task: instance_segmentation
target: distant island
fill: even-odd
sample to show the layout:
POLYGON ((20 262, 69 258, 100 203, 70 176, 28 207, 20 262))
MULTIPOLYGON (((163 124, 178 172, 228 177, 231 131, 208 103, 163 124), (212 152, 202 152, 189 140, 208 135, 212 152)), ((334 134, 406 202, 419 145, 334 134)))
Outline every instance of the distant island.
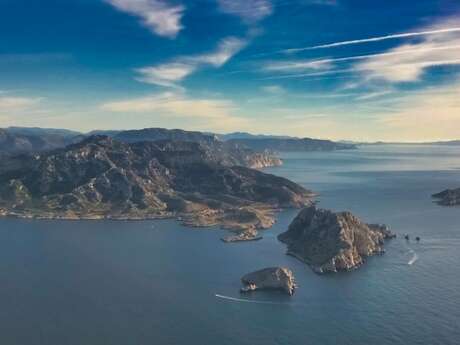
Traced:
POLYGON ((355 144, 351 144, 329 141, 331 140, 323 140, 307 138, 263 138, 258 137, 254 138, 249 138, 229 139, 227 142, 244 146, 256 151, 260 151, 269 150, 279 152, 299 152, 322 151, 348 150, 357 148, 355 144))
POLYGON ((308 264, 315 272, 320 273, 347 271, 358 268, 364 263, 366 257, 384 253, 384 240, 395 237, 385 225, 373 224, 366 224, 349 212, 336 213, 311 206, 302 210, 290 225, 288 230, 278 236, 279 240, 288 246, 288 254, 293 256, 308 264))
POLYGON ((289 180, 239 165, 234 165, 232 161, 235 157, 231 151, 221 151, 215 147, 198 142, 162 140, 156 141, 123 142, 107 136, 92 136, 72 145, 51 151, 18 154, 5 157, 0 167, 0 215, 31 218, 74 219, 150 219, 167 217, 176 218, 191 226, 206 226, 217 225, 239 231, 268 228, 274 223, 274 214, 279 208, 300 207, 312 204, 313 193, 289 180))
POLYGON ((458 189, 448 189, 436 194, 433 194, 432 197, 437 200, 437 204, 444 206, 455 206, 460 205, 460 188, 456 188, 458 189))

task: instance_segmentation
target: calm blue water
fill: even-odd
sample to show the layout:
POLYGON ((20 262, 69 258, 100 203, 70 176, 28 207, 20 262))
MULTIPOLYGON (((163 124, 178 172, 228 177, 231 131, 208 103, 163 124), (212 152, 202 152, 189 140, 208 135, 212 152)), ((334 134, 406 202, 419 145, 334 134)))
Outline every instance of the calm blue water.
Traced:
POLYGON ((319 193, 320 206, 337 210, 350 210, 367 221, 388 223, 397 233, 409 233, 423 238, 420 244, 397 239, 387 244, 387 255, 370 259, 366 265, 355 272, 323 276, 316 275, 307 267, 285 254, 285 246, 276 240, 276 235, 285 230, 297 211, 283 212, 274 228, 265 232, 263 241, 229 245, 221 242, 222 230, 186 229, 172 221, 114 222, 80 222, 0 220, 0 345, 60 345, 229 344, 265 345, 278 344, 343 344, 364 345, 459 344, 460 334, 460 208, 443 208, 433 203, 429 195, 447 188, 460 186, 460 148, 435 146, 365 146, 356 152, 284 154, 285 165, 269 171, 292 179, 319 193), (289 266, 294 272, 300 287, 292 298, 276 293, 259 293, 243 297, 259 303, 241 302, 217 298, 215 294, 239 298, 240 277, 249 271, 273 265, 289 266))

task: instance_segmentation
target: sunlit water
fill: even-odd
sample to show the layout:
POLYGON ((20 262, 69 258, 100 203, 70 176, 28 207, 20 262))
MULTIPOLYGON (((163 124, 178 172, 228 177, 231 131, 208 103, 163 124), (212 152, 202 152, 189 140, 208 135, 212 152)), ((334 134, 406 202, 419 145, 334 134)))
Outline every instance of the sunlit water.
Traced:
POLYGON ((367 221, 387 223, 396 233, 422 237, 420 244, 399 238, 388 243, 386 255, 369 259, 366 265, 354 272, 320 276, 293 258, 285 255, 285 246, 276 240, 276 235, 285 230, 297 211, 286 211, 281 214, 275 227, 265 232, 262 241, 226 245, 218 239, 224 234, 220 229, 187 229, 172 221, 113 222, 0 220, 0 345, 61 345, 228 344, 283 344, 343 344, 364 345, 459 344, 460 334, 460 208, 445 208, 434 204, 429 195, 449 187, 460 187, 460 146, 364 146, 361 150, 329 153, 284 153, 284 166, 267 170, 294 180, 319 193, 320 206, 337 210, 349 210, 367 221), (252 270, 275 265, 289 266, 294 272, 300 287, 292 298, 277 293, 263 292, 241 296, 238 292, 242 275, 252 270))

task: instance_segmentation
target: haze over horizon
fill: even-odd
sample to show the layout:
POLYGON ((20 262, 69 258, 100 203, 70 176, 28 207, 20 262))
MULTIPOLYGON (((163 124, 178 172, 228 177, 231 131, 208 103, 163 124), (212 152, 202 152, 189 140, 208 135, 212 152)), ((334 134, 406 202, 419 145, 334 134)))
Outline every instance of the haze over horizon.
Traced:
POLYGON ((339 0, 70 0, 63 2, 48 0, 0 0, 0 127, 25 126, 63 128, 85 131, 96 129, 125 129, 149 127, 178 128, 222 133, 240 131, 278 135, 364 141, 431 141, 460 139, 460 2, 453 0, 421 0, 415 3, 394 1, 390 7, 387 1, 339 0))

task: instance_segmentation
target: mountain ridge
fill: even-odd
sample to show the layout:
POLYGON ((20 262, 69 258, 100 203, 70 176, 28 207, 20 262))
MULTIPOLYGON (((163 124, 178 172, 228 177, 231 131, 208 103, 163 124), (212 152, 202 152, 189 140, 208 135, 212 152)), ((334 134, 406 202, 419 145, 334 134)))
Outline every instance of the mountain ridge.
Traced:
POLYGON ((313 193, 286 179, 241 166, 226 166, 221 164, 219 155, 199 143, 168 141, 125 143, 106 136, 93 136, 75 144, 52 151, 36 154, 24 154, 11 157, 0 167, 0 215, 25 218, 68 219, 134 219, 175 218, 190 226, 206 226, 217 225, 239 231, 268 228, 273 225, 275 212, 280 208, 301 207, 311 204, 313 193))

